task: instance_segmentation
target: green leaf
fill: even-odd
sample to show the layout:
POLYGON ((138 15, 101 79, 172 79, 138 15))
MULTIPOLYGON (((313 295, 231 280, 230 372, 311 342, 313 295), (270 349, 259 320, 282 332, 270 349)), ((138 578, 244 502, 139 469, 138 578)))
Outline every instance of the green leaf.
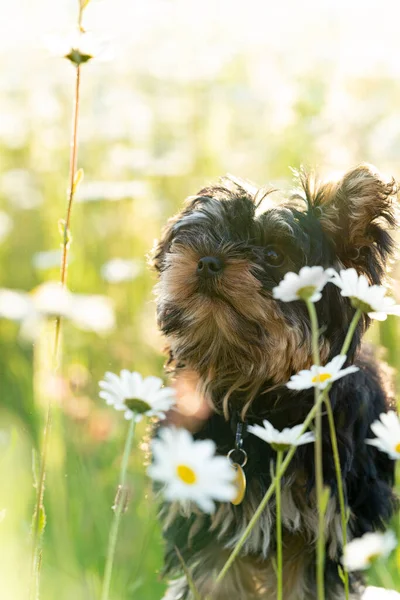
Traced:
POLYGON ((66 245, 69 246, 72 241, 72 236, 69 229, 65 231, 66 226, 66 222, 65 219, 59 219, 58 222, 58 227, 60 234, 61 235, 63 239, 63 243, 61 245, 62 248, 64 244, 64 238, 66 235, 66 245))
POLYGON ((41 506, 39 512, 39 525, 38 529, 39 535, 40 537, 43 533, 46 525, 47 520, 44 506, 41 506))
MULTIPOLYGON (((44 506, 42 505, 39 509, 39 516, 37 530, 37 539, 39 540, 41 537, 43 533, 46 526, 46 522, 47 520, 44 506)), ((36 509, 32 519, 32 528, 33 532, 35 530, 36 520, 36 509)))
POLYGON ((78 188, 84 177, 84 172, 82 168, 80 168, 75 174, 74 178, 73 187, 73 193, 75 194, 78 188))
POLYGON ((338 565, 338 572, 339 576, 343 583, 345 583, 345 574, 343 569, 341 565, 338 565))
POLYGON ((60 218, 58 221, 58 228, 59 232, 63 237, 64 235, 66 223, 65 219, 60 218))
POLYGON ((34 487, 37 488, 39 477, 39 473, 40 467, 38 454, 34 448, 32 451, 32 471, 33 477, 34 487))
POLYGON ((400 572, 400 546, 398 546, 398 547, 395 554, 397 570, 400 572))

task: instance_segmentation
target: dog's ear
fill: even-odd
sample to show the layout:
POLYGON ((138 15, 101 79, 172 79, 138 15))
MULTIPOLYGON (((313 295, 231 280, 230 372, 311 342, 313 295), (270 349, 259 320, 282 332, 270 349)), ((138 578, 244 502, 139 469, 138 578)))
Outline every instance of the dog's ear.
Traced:
POLYGON ((397 187, 394 179, 386 180, 373 166, 364 164, 347 172, 339 181, 313 185, 309 178, 302 178, 310 208, 319 219, 323 229, 333 242, 339 259, 345 267, 354 267, 359 271, 366 273, 373 283, 380 283, 385 272, 387 262, 394 249, 394 242, 389 230, 396 225, 396 201, 397 187))

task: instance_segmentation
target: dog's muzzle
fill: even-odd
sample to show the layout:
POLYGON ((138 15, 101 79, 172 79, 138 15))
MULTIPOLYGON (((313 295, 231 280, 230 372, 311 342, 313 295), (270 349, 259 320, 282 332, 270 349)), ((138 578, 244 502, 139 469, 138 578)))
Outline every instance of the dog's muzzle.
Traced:
POLYGON ((211 256, 207 256, 202 258, 198 261, 197 270, 197 275, 202 279, 208 279, 213 278, 220 274, 223 270, 223 266, 222 262, 219 258, 211 256))

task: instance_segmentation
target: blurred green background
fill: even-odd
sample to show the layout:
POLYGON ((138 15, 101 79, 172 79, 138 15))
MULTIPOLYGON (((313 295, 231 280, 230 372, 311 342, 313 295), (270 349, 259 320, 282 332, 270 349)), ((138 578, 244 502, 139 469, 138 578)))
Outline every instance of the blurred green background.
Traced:
MULTIPOLYGON (((176 211, 185 197, 226 172, 263 184, 271 183, 287 192, 292 186, 290 167, 314 166, 323 176, 367 160, 389 174, 400 176, 400 39, 398 35, 399 6, 397 1, 266 1, 190 0, 91 0, 83 23, 101 40, 99 56, 83 68, 78 166, 86 173, 73 209, 68 284, 72 292, 105 295, 113 302, 117 325, 107 334, 79 330, 70 322, 63 323, 62 361, 55 377, 46 365, 46 345, 54 330, 54 323, 28 336, 19 323, 0 318, 0 599, 25 599, 29 567, 29 531, 34 502, 31 452, 42 432, 45 404, 51 395, 55 404, 46 489, 47 522, 42 569, 42 600, 98 599, 118 472, 127 424, 98 398, 98 383, 106 370, 136 369, 146 374, 162 375, 162 342, 156 330, 152 289, 155 279, 146 266, 146 256, 166 219, 176 211)), ((60 219, 65 216, 74 75, 74 67, 54 54, 54 36, 60 40, 76 22, 77 0, 17 0, 4 6, 5 17, 0 24, 0 288, 30 291, 42 282, 59 279, 60 219)), ((156 575, 161 566, 162 546, 149 484, 145 478, 146 429, 140 426, 130 465, 131 499, 119 540, 112 586, 112 599, 157 600, 165 588, 156 575)), ((398 322, 390 318, 370 333, 371 340, 385 348, 384 356, 393 367, 399 368, 398 322)), ((394 557, 390 569, 398 588, 400 580, 394 557)), ((382 583, 377 574, 371 581, 382 583)))

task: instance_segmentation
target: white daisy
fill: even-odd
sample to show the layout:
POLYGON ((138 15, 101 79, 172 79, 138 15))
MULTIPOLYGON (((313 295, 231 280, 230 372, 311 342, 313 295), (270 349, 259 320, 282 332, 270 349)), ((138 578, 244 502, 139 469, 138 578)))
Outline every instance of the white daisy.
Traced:
POLYGON ((309 300, 312 302, 316 302, 320 300, 322 296, 321 292, 326 283, 329 281, 329 276, 321 266, 314 266, 312 267, 306 266, 301 268, 298 274, 292 272, 286 273, 283 279, 278 286, 273 288, 273 297, 284 302, 289 302, 297 300, 309 300))
POLYGON ((368 586, 362 595, 361 600, 400 600, 400 593, 393 590, 371 586, 368 586))
POLYGON ((110 298, 101 295, 79 294, 73 294, 71 302, 70 318, 77 327, 87 331, 93 331, 101 335, 109 332, 114 328, 116 320, 113 304, 110 298))
POLYGON ((28 293, 17 290, 4 288, 0 290, 0 318, 4 318, 17 321, 24 319, 29 313, 31 309, 31 300, 28 293))
POLYGON ((374 561, 380 558, 386 558, 397 545, 397 541, 394 533, 390 530, 384 533, 377 532, 373 533, 365 533, 362 537, 354 539, 345 546, 342 561, 343 565, 347 571, 354 571, 363 570, 369 568, 374 561))
POLYGON ((13 221, 9 215, 6 212, 0 211, 0 243, 2 243, 6 238, 13 227, 13 221))
POLYGON ((39 285, 29 293, 18 290, 0 289, 0 317, 21 322, 21 328, 20 332, 23 337, 30 340, 36 338, 40 333, 42 323, 47 319, 57 317, 68 318, 79 328, 101 334, 109 332, 115 325, 115 315, 113 305, 109 298, 99 295, 73 294, 59 283, 50 281, 39 285))
POLYGON ((313 365, 310 370, 302 370, 297 374, 293 375, 290 380, 286 385, 289 389, 298 390, 308 389, 312 387, 317 387, 320 389, 324 389, 331 383, 339 379, 348 374, 353 373, 359 370, 358 367, 350 366, 344 369, 341 369, 347 359, 346 355, 338 355, 324 366, 319 366, 313 365))
POLYGON ((151 478, 164 484, 163 492, 167 500, 194 501, 205 513, 212 513, 215 509, 215 501, 225 502, 233 500, 237 493, 234 483, 236 473, 226 456, 215 456, 216 446, 212 440, 199 440, 195 441, 187 430, 169 427, 160 429, 159 438, 152 440, 152 447, 154 462, 148 467, 148 473, 151 478))
POLYGON ((374 439, 367 439, 365 442, 376 447, 380 450, 387 453, 391 459, 400 459, 400 419, 394 411, 388 411, 390 412, 380 414, 380 420, 375 420, 371 425, 371 429, 376 436, 374 439))
POLYGON ((84 64, 94 58, 104 61, 112 58, 112 50, 109 40, 99 38, 98 36, 88 31, 75 31, 65 33, 61 32, 45 36, 44 44, 51 55, 66 58, 76 65, 84 64))
POLYGON ((35 288, 30 294, 32 301, 32 310, 45 317, 61 316, 62 317, 71 317, 72 301, 72 294, 64 287, 59 283, 52 281, 48 281, 35 288))
POLYGON ((162 387, 163 383, 160 378, 152 376, 147 377, 143 379, 139 373, 126 370, 122 370, 119 376, 110 372, 105 372, 105 379, 99 382, 101 390, 99 396, 105 400, 107 404, 112 405, 117 410, 121 410, 125 411, 125 418, 128 420, 134 418, 137 422, 141 420, 143 416, 154 417, 161 419, 165 419, 165 412, 171 409, 175 402, 175 393, 173 389, 169 387, 162 387))
POLYGON ((386 320, 388 314, 400 315, 400 306, 395 304, 395 299, 386 296, 387 291, 383 286, 375 285, 370 285, 365 275, 361 274, 359 275, 353 267, 348 269, 341 270, 339 275, 334 269, 328 269, 327 272, 331 278, 331 282, 341 289, 341 295, 345 297, 349 297, 354 308, 359 308, 370 317, 381 321, 386 320))
POLYGON ((248 426, 248 431, 271 445, 276 451, 289 449, 292 446, 297 446, 313 442, 316 440, 313 432, 307 432, 302 434, 303 424, 297 425, 291 428, 285 428, 281 431, 275 429, 271 423, 267 420, 263 420, 263 426, 257 425, 252 425, 248 426))
POLYGON ((101 269, 101 274, 104 280, 110 283, 118 283, 130 281, 136 278, 139 274, 141 270, 141 266, 139 262, 132 259, 114 258, 104 264, 101 269))

